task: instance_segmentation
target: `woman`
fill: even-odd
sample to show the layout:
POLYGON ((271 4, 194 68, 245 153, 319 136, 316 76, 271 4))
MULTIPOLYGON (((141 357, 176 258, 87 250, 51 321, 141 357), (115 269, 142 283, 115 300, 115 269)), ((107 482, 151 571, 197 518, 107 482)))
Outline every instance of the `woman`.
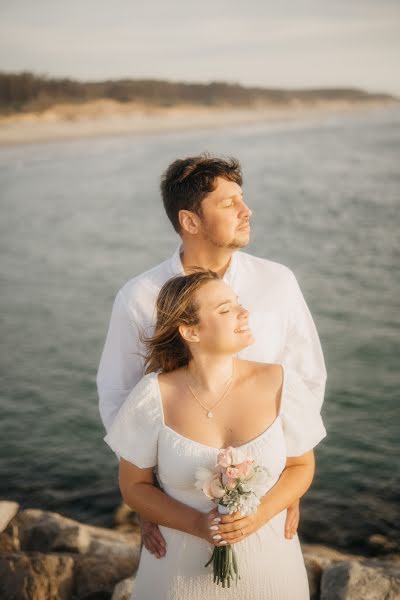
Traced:
POLYGON ((188 275, 175 277, 164 284, 157 300, 157 317, 154 336, 146 340, 148 352, 145 375, 134 388, 120 410, 104 440, 120 456, 119 483, 123 500, 146 519, 158 523, 167 543, 165 558, 158 560, 143 547, 132 598, 138 600, 230 599, 241 600, 309 600, 308 581, 298 536, 286 540, 284 534, 286 508, 307 491, 314 476, 313 447, 327 435, 320 416, 314 408, 308 389, 294 371, 278 364, 266 364, 236 359, 235 355, 255 340, 248 326, 248 313, 239 303, 234 291, 212 271, 198 271, 188 275), (249 451, 256 462, 267 468, 271 476, 268 489, 256 513, 245 517, 240 514, 219 515, 214 504, 194 484, 197 467, 214 468, 220 449, 233 446, 236 452, 249 451), (214 546, 234 543, 241 577, 237 585, 224 589, 214 583, 211 569, 204 566, 210 557, 214 546), (155 466, 162 489, 157 488, 153 479, 155 466))

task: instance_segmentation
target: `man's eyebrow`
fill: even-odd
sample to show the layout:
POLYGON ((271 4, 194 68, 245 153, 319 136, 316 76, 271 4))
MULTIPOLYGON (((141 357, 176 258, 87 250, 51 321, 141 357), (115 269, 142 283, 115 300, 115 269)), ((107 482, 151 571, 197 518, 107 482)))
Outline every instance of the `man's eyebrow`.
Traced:
MULTIPOLYGON (((231 196, 227 196, 223 198, 222 198, 218 201, 221 202, 225 201, 229 199, 231 199, 238 195, 239 194, 232 194, 231 196)), ((244 193, 242 190, 239 195, 243 197, 244 193)))

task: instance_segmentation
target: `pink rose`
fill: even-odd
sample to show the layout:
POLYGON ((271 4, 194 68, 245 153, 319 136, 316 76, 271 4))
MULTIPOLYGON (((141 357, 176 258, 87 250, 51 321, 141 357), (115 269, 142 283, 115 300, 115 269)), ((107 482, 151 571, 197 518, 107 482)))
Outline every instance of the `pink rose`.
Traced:
POLYGON ((229 477, 225 472, 222 476, 222 482, 225 487, 229 490, 233 490, 236 486, 237 482, 235 478, 233 478, 229 477))
POLYGON ((233 462, 232 457, 232 452, 233 448, 232 447, 228 447, 228 448, 220 450, 220 451, 217 458, 217 464, 221 467, 225 468, 230 466, 233 462))
POLYGON ((225 491, 224 487, 221 482, 220 475, 215 473, 211 478, 204 482, 203 487, 203 491, 206 496, 211 499, 217 498, 220 499, 225 495, 225 491))
POLYGON ((239 469, 235 467, 230 466, 226 468, 226 472, 227 476, 233 479, 235 479, 239 477, 239 469))
POLYGON ((254 471, 253 468, 254 461, 250 459, 248 459, 243 462, 235 466, 238 473, 237 477, 239 477, 243 479, 247 479, 251 477, 252 476, 254 471))

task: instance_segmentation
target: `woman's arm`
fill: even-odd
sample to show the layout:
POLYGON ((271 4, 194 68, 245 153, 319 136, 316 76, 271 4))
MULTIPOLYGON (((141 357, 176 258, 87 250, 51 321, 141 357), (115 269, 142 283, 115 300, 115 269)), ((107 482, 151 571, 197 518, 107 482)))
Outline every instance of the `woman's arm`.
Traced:
POLYGON ((315 464, 314 451, 311 450, 298 457, 288 457, 285 468, 276 484, 262 497, 260 510, 263 516, 264 521, 267 522, 277 514, 301 498, 307 491, 310 487, 314 477, 315 469, 315 464))
POLYGON ((310 486, 314 477, 315 467, 314 451, 311 450, 298 457, 288 457, 285 468, 276 484, 264 495, 257 511, 254 515, 243 517, 238 513, 221 516, 221 522, 219 525, 219 532, 224 540, 231 544, 242 541, 245 537, 253 533, 265 524, 277 514, 292 504, 306 493, 310 486))
POLYGON ((212 537, 215 532, 210 529, 212 519, 218 515, 217 510, 214 509, 208 513, 203 513, 170 497, 155 486, 153 468, 141 469, 125 459, 121 458, 119 464, 119 486, 124 502, 144 519, 163 526, 179 530, 206 539, 211 543, 216 544, 212 537))

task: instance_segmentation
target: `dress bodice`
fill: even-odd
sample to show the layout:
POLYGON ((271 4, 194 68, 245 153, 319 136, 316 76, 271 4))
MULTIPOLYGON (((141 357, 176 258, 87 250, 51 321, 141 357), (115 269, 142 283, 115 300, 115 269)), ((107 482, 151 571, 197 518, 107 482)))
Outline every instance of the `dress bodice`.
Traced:
MULTIPOLYGON (((195 489, 195 473, 198 467, 203 466, 211 469, 215 466, 219 448, 206 445, 184 436, 165 424, 157 372, 146 374, 136 385, 119 411, 108 433, 104 439, 118 455, 141 468, 156 467, 160 483, 167 494, 182 502, 200 510, 210 510, 214 505, 200 490, 195 489)), ((273 422, 263 433, 234 449, 238 453, 249 452, 256 463, 265 467, 270 475, 268 489, 274 485, 285 467, 287 457, 300 455, 311 449, 327 435, 318 409, 311 393, 296 372, 285 367, 279 414, 273 422)))

